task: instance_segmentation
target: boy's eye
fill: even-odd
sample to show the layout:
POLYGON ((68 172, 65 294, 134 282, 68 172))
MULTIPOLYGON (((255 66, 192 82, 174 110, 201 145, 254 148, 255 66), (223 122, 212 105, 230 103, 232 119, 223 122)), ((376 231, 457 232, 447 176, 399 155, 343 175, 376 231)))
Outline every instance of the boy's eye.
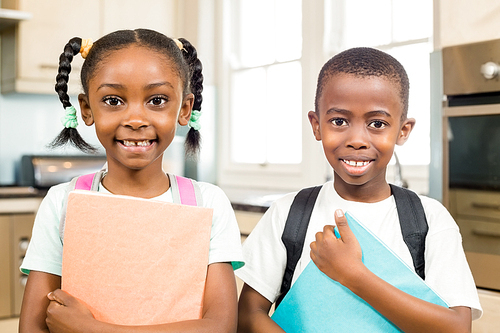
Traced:
POLYGON ((375 120, 377 121, 373 121, 369 124, 369 128, 370 127, 378 129, 381 129, 386 127, 386 123, 385 123, 382 121, 381 121, 375 120))
POLYGON ((167 100, 165 97, 160 96, 156 96, 152 98, 149 103, 156 106, 160 106, 168 101, 167 100))
POLYGON ((123 104, 117 97, 108 97, 104 99, 104 103, 105 103, 111 106, 117 106, 123 104))
POLYGON ((339 127, 347 125, 347 121, 345 119, 341 118, 334 118, 336 119, 332 119, 331 121, 335 126, 339 126, 339 127))

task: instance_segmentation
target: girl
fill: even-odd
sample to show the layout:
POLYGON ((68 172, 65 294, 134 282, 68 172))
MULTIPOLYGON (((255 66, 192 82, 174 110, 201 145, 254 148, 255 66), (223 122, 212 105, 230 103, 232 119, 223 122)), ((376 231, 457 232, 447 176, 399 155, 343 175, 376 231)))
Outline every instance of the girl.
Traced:
MULTIPOLYGON (((107 170, 99 185, 100 192, 173 201, 169 179, 162 169, 162 156, 174 138, 177 124, 191 126, 186 141, 187 153, 196 154, 199 145, 198 118, 202 100, 202 68, 195 49, 187 40, 173 40, 155 31, 140 29, 118 31, 104 36, 93 45, 79 38, 74 38, 69 41, 60 57, 59 73, 57 77, 56 90, 67 113, 63 121, 65 128, 52 144, 56 147, 69 142, 84 151, 96 150, 81 138, 76 129, 76 113, 66 92, 73 56, 81 52, 85 61, 80 75, 84 93, 78 96, 83 120, 87 126, 95 125, 97 137, 106 150, 107 170)), ((61 283, 62 242, 59 236, 59 223, 68 182, 51 188, 41 205, 35 221, 31 243, 21 269, 29 275, 20 316, 20 332, 235 332, 237 323, 237 297, 233 269, 243 265, 238 227, 228 199, 218 187, 204 183, 198 183, 203 200, 203 206, 213 208, 213 217, 202 319, 154 326, 119 326, 97 321, 83 303, 60 289, 61 283)))

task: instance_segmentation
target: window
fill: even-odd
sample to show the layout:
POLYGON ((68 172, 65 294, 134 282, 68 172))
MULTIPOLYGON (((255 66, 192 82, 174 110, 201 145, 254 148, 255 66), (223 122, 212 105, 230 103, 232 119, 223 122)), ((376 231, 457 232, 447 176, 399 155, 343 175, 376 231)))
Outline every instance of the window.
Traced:
POLYGON ((301 70, 302 33, 300 0, 238 0, 230 2, 232 21, 231 48, 229 76, 231 90, 230 109, 230 158, 232 163, 265 164, 299 164, 302 158, 302 140, 301 117, 302 113, 301 94, 302 89, 301 70))
POLYGON ((320 144, 312 136, 307 114, 314 106, 314 92, 318 73, 324 60, 322 50, 323 40, 323 0, 223 0, 221 8, 222 18, 218 33, 221 38, 221 65, 218 71, 219 85, 218 104, 220 108, 219 119, 218 184, 222 186, 237 186, 291 190, 323 182, 326 178, 327 170, 320 144), (302 38, 306 27, 310 37, 302 38))

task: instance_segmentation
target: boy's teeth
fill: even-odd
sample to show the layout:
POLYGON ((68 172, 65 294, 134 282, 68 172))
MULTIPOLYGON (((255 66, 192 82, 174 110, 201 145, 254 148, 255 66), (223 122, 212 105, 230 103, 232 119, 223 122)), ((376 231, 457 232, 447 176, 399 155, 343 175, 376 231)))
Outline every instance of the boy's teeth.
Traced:
POLYGON ((345 163, 351 166, 359 167, 367 165, 371 162, 367 161, 357 161, 343 160, 345 163))
POLYGON ((133 141, 123 140, 123 144, 126 146, 147 146, 151 143, 150 142, 149 140, 137 141, 133 141))

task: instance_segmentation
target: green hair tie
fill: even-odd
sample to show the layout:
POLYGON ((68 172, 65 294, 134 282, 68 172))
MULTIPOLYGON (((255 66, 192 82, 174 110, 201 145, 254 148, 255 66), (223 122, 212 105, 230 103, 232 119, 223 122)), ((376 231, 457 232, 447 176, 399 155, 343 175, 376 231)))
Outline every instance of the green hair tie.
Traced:
POLYGON ((76 109, 72 106, 70 106, 65 108, 65 116, 61 119, 62 123, 65 128, 77 128, 78 124, 77 118, 76 115, 76 109))
POLYGON ((195 129, 193 130, 199 131, 201 127, 201 125, 199 121, 201 114, 202 114, 201 111, 196 110, 192 110, 190 120, 189 119, 188 125, 189 127, 195 129))

